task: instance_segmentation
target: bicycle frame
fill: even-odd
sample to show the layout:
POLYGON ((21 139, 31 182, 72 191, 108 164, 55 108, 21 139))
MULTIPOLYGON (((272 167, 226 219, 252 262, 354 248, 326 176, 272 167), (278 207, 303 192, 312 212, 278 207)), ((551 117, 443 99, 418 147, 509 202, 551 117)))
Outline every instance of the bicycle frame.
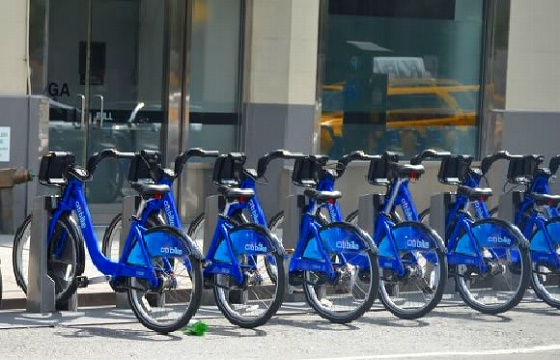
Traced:
MULTIPOLYGON (((159 281, 156 275, 155 268, 150 264, 150 260, 148 256, 148 250, 144 241, 133 241, 136 239, 142 239, 144 229, 138 220, 132 219, 130 230, 126 240, 120 260, 116 263, 103 255, 97 241, 90 212, 85 197, 83 189, 83 183, 76 179, 70 179, 63 192, 61 199, 53 213, 48 230, 48 237, 49 241, 54 236, 55 228, 58 219, 65 214, 69 214, 73 211, 76 212, 79 228, 84 240, 89 254, 93 263, 99 271, 106 275, 110 275, 114 278, 119 276, 126 277, 135 277, 144 278, 148 280, 151 286, 157 286, 159 281), (136 266, 126 264, 132 255, 138 258, 139 255, 141 263, 136 266), (140 254, 134 254, 135 249, 139 250, 140 254), (139 249, 134 246, 138 245, 139 249)), ((181 244, 175 242, 166 249, 154 249, 150 248, 150 253, 155 255, 159 253, 164 258, 166 255, 165 251, 173 247, 188 252, 181 244)), ((54 253, 59 256, 61 254, 63 242, 60 242, 54 253)))

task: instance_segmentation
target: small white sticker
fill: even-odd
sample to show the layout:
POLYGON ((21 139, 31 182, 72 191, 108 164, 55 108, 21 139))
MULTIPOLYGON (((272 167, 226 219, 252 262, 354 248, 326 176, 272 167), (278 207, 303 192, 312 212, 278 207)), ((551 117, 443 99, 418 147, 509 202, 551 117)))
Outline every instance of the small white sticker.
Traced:
POLYGON ((11 128, 9 127, 0 127, 0 162, 9 162, 10 160, 10 136, 11 128))

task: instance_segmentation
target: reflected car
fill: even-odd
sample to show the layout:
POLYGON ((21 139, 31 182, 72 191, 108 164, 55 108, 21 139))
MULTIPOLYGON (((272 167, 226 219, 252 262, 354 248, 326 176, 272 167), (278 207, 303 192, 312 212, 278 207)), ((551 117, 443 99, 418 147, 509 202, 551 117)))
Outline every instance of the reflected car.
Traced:
MULTIPOLYGON (((386 122, 386 129, 417 129, 421 131, 429 127, 448 126, 473 126, 476 122, 476 114, 479 90, 479 85, 462 85, 452 80, 432 79, 392 79, 387 87, 386 110, 385 116, 386 122)), ((342 141, 343 133, 343 84, 337 83, 322 86, 321 143, 321 151, 328 154, 332 147, 342 141)))

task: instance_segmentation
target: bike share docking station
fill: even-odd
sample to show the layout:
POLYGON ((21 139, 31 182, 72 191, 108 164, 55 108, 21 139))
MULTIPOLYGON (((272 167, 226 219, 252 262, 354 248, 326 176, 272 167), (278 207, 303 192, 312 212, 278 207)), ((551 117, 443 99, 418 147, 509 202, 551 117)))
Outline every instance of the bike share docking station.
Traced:
MULTIPOLYGON (((48 274, 47 263, 49 254, 47 238, 50 215, 57 205, 58 198, 54 196, 41 196, 35 198, 33 204, 32 215, 28 277, 28 286, 26 310, 33 313, 50 313, 58 310, 77 311, 78 303, 78 297, 75 292, 64 304, 56 304, 55 297, 55 283, 48 274)), ((130 227, 130 220, 136 213, 140 200, 140 196, 128 196, 123 199, 122 213, 123 217, 119 248, 123 250, 130 227)), ((129 308, 127 292, 116 292, 115 303, 118 308, 129 308)), ((80 277, 78 281, 88 285, 104 282, 110 279, 108 275, 85 279, 80 277)))
POLYGON ((521 191, 509 191, 511 192, 502 193, 499 198, 498 209, 498 217, 505 220, 515 224, 515 215, 518 211, 522 202, 524 201, 524 193, 521 191))
MULTIPOLYGON (((292 255, 297 245, 298 240, 300 236, 300 225, 303 214, 306 199, 303 194, 293 194, 287 196, 284 200, 284 218, 282 226, 281 238, 279 239, 282 243, 285 250, 284 260, 284 264, 286 279, 289 280, 289 267, 292 255)), ((305 301, 303 290, 289 284, 289 281, 285 281, 284 301, 295 302, 305 301)), ((300 188, 295 189, 300 190, 300 188)))
POLYGON ((33 203, 32 214, 29 261, 28 268, 28 287, 26 308, 27 312, 38 313, 49 313, 59 310, 77 311, 77 295, 73 294, 64 304, 57 305, 55 299, 55 285, 47 270, 48 252, 48 230, 50 214, 57 206, 58 198, 55 196, 39 196, 34 199, 33 203))
MULTIPOLYGON (((446 224, 446 219, 447 215, 457 200, 457 194, 454 192, 445 192, 434 194, 430 197, 429 227, 437 233, 447 245, 446 224)), ((456 287, 454 276, 448 276, 447 283, 444 293, 450 294, 448 293, 454 294, 456 287)))

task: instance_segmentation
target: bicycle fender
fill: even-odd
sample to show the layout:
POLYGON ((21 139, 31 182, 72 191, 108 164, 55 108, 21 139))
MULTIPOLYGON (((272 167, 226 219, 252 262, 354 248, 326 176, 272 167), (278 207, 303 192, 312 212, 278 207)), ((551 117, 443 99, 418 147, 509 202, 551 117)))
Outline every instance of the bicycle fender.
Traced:
POLYGON ((330 244, 335 247, 331 250, 360 251, 364 249, 372 251, 373 254, 377 255, 378 251, 377 247, 372 238, 367 232, 357 226, 343 221, 326 224, 319 229, 319 234, 321 238, 335 240, 334 244, 330 244))
POLYGON ((488 218, 480 220, 474 222, 471 227, 473 234, 481 246, 496 247, 500 247, 507 248, 514 244, 518 245, 522 249, 529 249, 530 245, 528 241, 517 226, 505 220, 497 218, 488 218))
MULTIPOLYGON (((185 252, 190 255, 199 260, 203 260, 202 252, 193 240, 181 230, 167 225, 161 225, 149 229, 143 234, 144 240, 150 254, 155 255, 174 257, 181 257, 185 252)), ((134 248, 130 256, 142 256, 138 252, 139 249, 134 248)))
MULTIPOLYGON (((396 225, 393 229, 393 236, 401 229, 414 228, 418 228, 418 234, 423 233, 428 236, 420 236, 416 239, 413 235, 412 238, 406 238, 406 244, 399 246, 399 248, 424 249, 436 248, 445 253, 446 251, 446 247, 444 241, 438 233, 427 225, 421 222, 409 221, 405 221, 396 225)), ((396 238, 395 241, 400 242, 401 238, 396 238)), ((408 232, 410 230, 404 230, 408 232)))
POLYGON ((272 248, 274 252, 275 252, 282 256, 286 254, 283 246, 280 240, 273 234, 269 230, 269 229, 260 225, 252 223, 244 223, 235 227, 230 231, 230 236, 233 240, 239 233, 245 233, 244 239, 239 239, 236 241, 241 241, 246 250, 253 248, 258 252, 259 241, 266 243, 266 246, 272 248), (254 248, 256 244, 257 248, 254 248))

